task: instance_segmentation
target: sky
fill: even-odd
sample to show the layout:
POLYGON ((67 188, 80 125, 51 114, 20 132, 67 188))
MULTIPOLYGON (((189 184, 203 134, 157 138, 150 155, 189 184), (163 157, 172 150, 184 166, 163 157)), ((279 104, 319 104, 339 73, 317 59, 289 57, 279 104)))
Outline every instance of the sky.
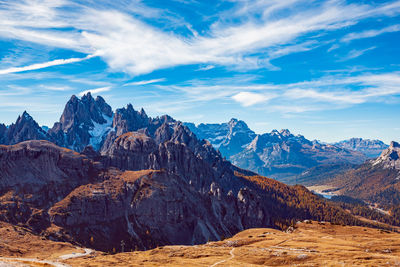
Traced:
POLYGON ((296 0, 158 0, 148 1, 132 0, 108 1, 82 0, 0 0, 0 122, 11 125, 25 109, 41 125, 51 126, 59 119, 65 104, 73 94, 80 96, 89 91, 95 96, 100 94, 115 110, 131 102, 136 109, 143 107, 150 116, 169 114, 178 120, 197 123, 222 123, 234 118, 243 120, 257 133, 269 132, 274 129, 288 129, 295 134, 303 134, 306 138, 332 142, 357 137, 379 139, 388 143, 393 140, 400 141, 400 1, 354 1, 334 0, 328 1, 296 0))

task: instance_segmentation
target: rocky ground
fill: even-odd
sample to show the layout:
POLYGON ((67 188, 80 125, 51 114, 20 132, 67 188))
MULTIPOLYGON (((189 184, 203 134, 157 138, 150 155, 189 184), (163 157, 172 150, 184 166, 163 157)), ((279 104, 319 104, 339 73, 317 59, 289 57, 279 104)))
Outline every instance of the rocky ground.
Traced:
POLYGON ((284 232, 268 228, 250 229, 239 233, 231 238, 220 241, 194 246, 164 246, 152 250, 109 254, 93 251, 86 251, 68 244, 40 239, 21 228, 17 228, 9 225, 2 225, 1 232, 0 253, 1 251, 0 266, 213 266, 339 266, 400 266, 400 234, 370 228, 343 226, 320 222, 297 223, 296 228, 291 231, 284 232))

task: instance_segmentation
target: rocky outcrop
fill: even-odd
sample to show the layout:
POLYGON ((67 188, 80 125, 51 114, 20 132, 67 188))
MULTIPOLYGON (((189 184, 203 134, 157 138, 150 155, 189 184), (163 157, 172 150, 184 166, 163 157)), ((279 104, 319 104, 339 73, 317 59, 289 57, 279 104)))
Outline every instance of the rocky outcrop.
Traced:
POLYGON ((101 168, 101 164, 96 164, 92 162, 84 156, 71 150, 59 147, 47 141, 28 141, 10 146, 0 146, 0 191, 2 195, 0 205, 0 219, 14 223, 22 223, 43 230, 49 222, 46 218, 47 214, 42 212, 49 208, 56 202, 63 198, 79 185, 95 181, 101 168))
POLYGON ((400 144, 396 142, 392 141, 389 147, 381 153, 381 154, 377 159, 372 162, 372 165, 380 165, 384 168, 388 169, 392 168, 395 169, 400 170, 400 144))
MULTIPOLYGON (((144 249, 166 244, 195 244, 230 236, 246 227, 259 227, 272 224, 267 210, 268 204, 257 201, 253 203, 257 189, 245 189, 246 194, 229 192, 219 185, 216 174, 205 162, 191 155, 193 162, 185 159, 190 152, 185 145, 169 141, 159 146, 158 159, 154 164, 163 164, 170 169, 160 170, 123 171, 113 168, 104 169, 104 165, 74 151, 59 147, 47 141, 28 141, 12 146, 0 146, 0 219, 7 222, 23 224, 52 238, 75 242, 107 251, 118 247, 122 239, 132 249, 144 249), (263 215, 254 219, 253 212, 263 215)), ((123 151, 135 154, 150 152, 157 147, 154 141, 139 133, 131 133, 122 136, 115 141, 115 151, 123 151)), ((232 188, 244 187, 243 183, 232 175, 232 188)), ((127 167, 138 166, 145 163, 139 161, 135 161, 127 167)))
POLYGON ((207 194, 201 194, 180 177, 163 171, 156 171, 148 170, 135 172, 128 171, 115 175, 98 185, 87 185, 79 187, 63 200, 58 203, 49 211, 51 219, 55 224, 63 226, 65 230, 75 232, 83 242, 93 236, 95 248, 98 243, 99 249, 110 251, 123 240, 128 250, 152 248, 156 245, 205 243, 209 240, 218 240, 223 236, 229 236, 243 229, 237 219, 238 211, 235 205, 229 205, 223 197, 215 201, 207 194), (218 213, 217 209, 226 204, 229 209, 229 214, 218 213), (79 217, 80 213, 86 214, 84 218, 79 217))
POLYGON ((388 148, 388 145, 387 145, 383 142, 379 140, 374 140, 358 138, 352 138, 350 139, 335 143, 334 145, 345 149, 351 150, 358 151, 364 154, 369 158, 375 158, 379 156, 382 152, 384 150, 388 148))

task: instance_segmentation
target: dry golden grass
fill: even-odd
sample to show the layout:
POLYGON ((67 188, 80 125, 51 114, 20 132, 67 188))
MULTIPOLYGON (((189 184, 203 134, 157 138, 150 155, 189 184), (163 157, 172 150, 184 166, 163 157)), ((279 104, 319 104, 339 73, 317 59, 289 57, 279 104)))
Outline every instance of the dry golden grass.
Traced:
POLYGON ((64 242, 56 242, 48 240, 43 237, 35 235, 25 228, 8 224, 0 221, 0 257, 7 257, 33 258, 42 259, 55 259, 62 255, 69 254, 75 252, 83 252, 83 250, 75 248, 72 244, 64 242))
POLYGON ((252 229, 244 231, 229 239, 196 246, 166 246, 147 251, 122 253, 111 255, 100 255, 93 257, 71 259, 66 262, 73 266, 214 266, 337 266, 400 266, 400 233, 388 232, 370 228, 341 226, 314 222, 311 224, 301 223, 293 233, 288 233, 272 229, 252 229))
MULTIPOLYGON (((61 262, 73 266, 198 266, 328 266, 400 266, 400 234, 371 228, 343 226, 312 222, 311 224, 305 223, 299 223, 293 233, 288 233, 269 228, 245 230, 226 240, 194 246, 166 246, 147 251, 120 253, 111 256, 97 251, 87 256, 61 261, 58 256, 83 251, 67 243, 49 241, 33 235, 24 229, 0 222, 0 256, 5 257, 18 257, 21 264, 21 258, 33 258, 61 262)), ((52 266, 43 264, 26 261, 25 263, 31 266, 52 266)))

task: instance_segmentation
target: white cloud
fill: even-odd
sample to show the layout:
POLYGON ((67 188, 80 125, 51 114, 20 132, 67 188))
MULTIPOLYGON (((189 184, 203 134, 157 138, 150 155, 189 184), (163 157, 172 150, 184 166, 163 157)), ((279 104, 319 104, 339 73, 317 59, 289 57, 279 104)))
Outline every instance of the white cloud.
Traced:
POLYGON ((208 65, 198 68, 198 71, 205 71, 210 70, 215 68, 215 66, 213 65, 208 65))
POLYGON ((339 60, 337 61, 344 61, 356 58, 361 56, 367 52, 371 50, 377 49, 376 48, 376 46, 375 46, 360 50, 355 49, 350 51, 347 55, 339 60))
POLYGON ((41 85, 38 87, 45 89, 45 90, 54 91, 68 91, 73 89, 70 86, 66 85, 41 85))
POLYGON ((99 88, 91 89, 83 91, 78 94, 80 97, 90 92, 92 94, 97 94, 103 92, 110 91, 111 87, 112 86, 106 86, 108 87, 103 87, 99 88))
POLYGON ((344 36, 341 40, 343 42, 349 42, 353 40, 368 38, 374 37, 385 33, 395 32, 400 31, 400 25, 398 24, 396 25, 389 26, 378 30, 369 30, 356 33, 350 33, 344 36))
POLYGON ((118 5, 110 1, 101 2, 87 6, 91 1, 78 2, 65 0, 57 1, 14 1, 0 7, 0 36, 56 47, 67 48, 88 54, 100 53, 102 58, 112 70, 137 75, 151 72, 158 69, 190 64, 219 65, 236 68, 254 68, 267 67, 271 69, 278 69, 269 63, 270 59, 292 53, 309 50, 318 46, 315 40, 306 39, 302 45, 298 45, 298 39, 308 34, 330 31, 352 25, 363 19, 378 16, 391 16, 400 13, 400 4, 395 2, 378 5, 356 4, 347 4, 342 1, 322 1, 309 6, 303 0, 267 1, 243 1, 235 2, 233 11, 226 11, 231 17, 227 19, 222 18, 211 25, 207 31, 184 36, 173 31, 177 20, 185 27, 194 30, 192 26, 178 18, 167 19, 163 30, 139 19, 143 17, 159 20, 165 15, 164 11, 144 6, 140 1, 136 0, 134 5, 118 5), (236 20, 241 23, 232 24, 236 20))
POLYGON ((256 77, 240 76, 224 79, 194 80, 186 83, 174 85, 158 85, 157 88, 161 95, 165 90, 171 98, 167 102, 164 98, 163 103, 157 103, 153 106, 168 104, 166 106, 178 104, 182 108, 189 109, 193 107, 193 103, 200 105, 204 103, 208 105, 213 101, 220 104, 227 104, 232 103, 232 100, 240 104, 244 107, 279 112, 284 114, 310 112, 320 110, 331 110, 344 108, 365 103, 390 102, 398 97, 400 93, 400 73, 394 71, 393 73, 371 74, 351 74, 354 76, 345 76, 341 74, 330 75, 316 79, 302 82, 282 84, 261 84, 256 82, 256 77), (268 102, 268 105, 260 105, 260 104, 268 102))
POLYGON ((156 83, 162 82, 167 80, 164 78, 160 78, 158 79, 144 80, 140 81, 127 83, 122 86, 132 86, 130 85, 137 86, 146 85, 156 83))
POLYGON ((13 67, 1 70, 0 71, 0 75, 15 73, 33 70, 36 70, 45 68, 53 66, 69 64, 83 61, 91 58, 95 56, 96 55, 88 55, 88 56, 81 58, 79 58, 59 59, 47 62, 34 64, 28 66, 20 67, 13 67))
POLYGON ((260 103, 265 102, 270 99, 274 97, 272 96, 267 96, 262 94, 250 92, 241 92, 231 97, 235 100, 235 101, 239 103, 243 106, 246 107, 254 105, 260 103))

